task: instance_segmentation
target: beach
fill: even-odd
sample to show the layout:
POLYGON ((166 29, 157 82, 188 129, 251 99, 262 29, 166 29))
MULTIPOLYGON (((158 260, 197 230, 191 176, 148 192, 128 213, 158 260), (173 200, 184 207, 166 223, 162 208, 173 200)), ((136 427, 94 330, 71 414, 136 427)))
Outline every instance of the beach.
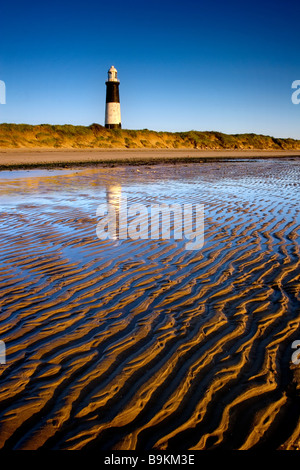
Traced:
POLYGON ((182 452, 189 450, 299 449, 300 433, 299 402, 299 366, 292 362, 293 342, 300 339, 300 263, 299 240, 300 216, 300 151, 125 151, 48 151, 0 150, 0 195, 1 217, 0 338, 6 345, 6 364, 0 365, 0 449, 41 449, 128 450, 182 452), (196 250, 187 250, 184 239, 98 239, 96 232, 99 204, 110 203, 118 210, 121 195, 126 197, 129 205, 138 204, 202 204, 204 208, 204 245, 196 250), (204 159, 204 163, 181 163, 180 158, 204 159))
POLYGON ((41 149, 19 149, 0 149, 0 170, 4 170, 7 168, 54 168, 58 166, 89 165, 94 165, 96 164, 109 165, 123 164, 132 165, 166 163, 194 163, 204 161, 217 160, 222 161, 230 159, 285 158, 300 158, 300 150, 262 150, 258 149, 248 150, 223 150, 171 149, 150 150, 148 149, 122 149, 118 150, 114 149, 61 149, 57 150, 41 149))

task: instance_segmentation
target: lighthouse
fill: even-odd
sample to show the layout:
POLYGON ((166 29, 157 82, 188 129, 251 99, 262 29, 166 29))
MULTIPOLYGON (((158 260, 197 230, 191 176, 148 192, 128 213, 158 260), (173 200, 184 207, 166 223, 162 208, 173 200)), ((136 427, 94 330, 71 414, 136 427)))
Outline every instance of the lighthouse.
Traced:
POLYGON ((108 72, 108 79, 106 82, 106 100, 105 123, 105 128, 121 128, 121 114, 120 110, 119 87, 119 81, 117 77, 117 71, 115 67, 111 66, 108 72))

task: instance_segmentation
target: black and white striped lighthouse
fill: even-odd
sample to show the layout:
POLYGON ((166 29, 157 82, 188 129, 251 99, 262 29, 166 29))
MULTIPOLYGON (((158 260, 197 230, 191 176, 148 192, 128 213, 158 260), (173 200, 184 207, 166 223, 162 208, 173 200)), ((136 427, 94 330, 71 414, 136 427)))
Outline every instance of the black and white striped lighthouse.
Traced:
POLYGON ((117 71, 115 67, 111 66, 108 72, 108 79, 106 82, 107 89, 106 90, 106 100, 105 123, 105 128, 121 128, 121 113, 120 109, 119 88, 119 81, 117 77, 117 71))

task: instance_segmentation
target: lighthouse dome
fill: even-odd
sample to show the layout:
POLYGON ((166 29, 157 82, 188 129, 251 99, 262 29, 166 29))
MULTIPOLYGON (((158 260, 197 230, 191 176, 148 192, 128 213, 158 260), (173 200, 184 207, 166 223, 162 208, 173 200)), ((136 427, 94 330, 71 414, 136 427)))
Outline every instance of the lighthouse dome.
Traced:
POLYGON ((112 65, 109 70, 108 73, 108 81, 112 81, 116 82, 118 81, 117 76, 117 69, 112 65))

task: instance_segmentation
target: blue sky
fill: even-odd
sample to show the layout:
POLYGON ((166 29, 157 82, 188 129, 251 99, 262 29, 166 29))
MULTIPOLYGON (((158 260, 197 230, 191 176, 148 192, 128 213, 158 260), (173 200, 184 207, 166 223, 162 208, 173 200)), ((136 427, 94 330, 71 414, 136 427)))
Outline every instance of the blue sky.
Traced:
POLYGON ((122 128, 174 131, 197 130, 216 130, 227 133, 253 132, 281 137, 300 138, 300 105, 291 104, 292 82, 300 79, 299 47, 300 41, 300 1, 228 1, 155 0, 144 2, 132 0, 96 1, 52 1, 48 2, 7 2, 1 5, 0 79, 6 82, 6 105, 0 105, 0 122, 70 124, 88 125, 94 122, 104 124, 106 70, 113 64, 119 70, 122 128))

